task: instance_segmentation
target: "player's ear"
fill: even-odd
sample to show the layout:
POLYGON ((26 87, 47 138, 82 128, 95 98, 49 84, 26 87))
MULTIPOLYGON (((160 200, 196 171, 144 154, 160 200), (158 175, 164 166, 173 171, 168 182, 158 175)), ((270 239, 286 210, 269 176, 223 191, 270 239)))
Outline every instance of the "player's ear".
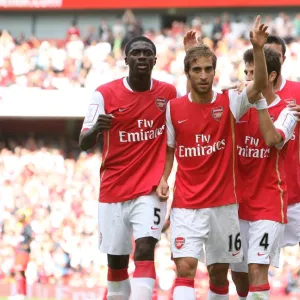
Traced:
POLYGON ((269 82, 273 83, 275 80, 277 76, 277 72, 273 71, 272 71, 269 76, 269 82))

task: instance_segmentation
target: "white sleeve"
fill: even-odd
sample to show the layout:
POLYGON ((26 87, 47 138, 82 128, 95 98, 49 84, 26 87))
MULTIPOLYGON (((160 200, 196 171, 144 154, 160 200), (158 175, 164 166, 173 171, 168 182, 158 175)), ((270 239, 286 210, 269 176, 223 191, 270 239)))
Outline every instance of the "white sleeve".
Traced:
POLYGON ((236 89, 230 89, 228 92, 229 99, 230 103, 230 109, 233 114, 233 115, 237 122, 251 107, 255 107, 255 105, 251 104, 248 100, 246 88, 244 88, 240 95, 236 89))
POLYGON ((89 106, 83 123, 82 130, 83 131, 91 128, 96 122, 100 114, 105 114, 104 103, 104 99, 102 95, 99 91, 94 91, 91 97, 89 106))
POLYGON ((172 122, 170 112, 170 102, 168 102, 166 109, 166 118, 167 136, 167 145, 172 148, 175 148, 176 143, 175 138, 175 131, 172 122))
POLYGON ((178 98, 182 96, 179 90, 179 89, 176 88, 176 98, 178 98))
POLYGON ((281 149, 285 144, 287 142, 292 138, 297 122, 297 118, 288 108, 284 108, 277 119, 274 123, 274 127, 275 126, 277 130, 279 130, 282 135, 283 132, 283 141, 275 146, 277 149, 281 149))

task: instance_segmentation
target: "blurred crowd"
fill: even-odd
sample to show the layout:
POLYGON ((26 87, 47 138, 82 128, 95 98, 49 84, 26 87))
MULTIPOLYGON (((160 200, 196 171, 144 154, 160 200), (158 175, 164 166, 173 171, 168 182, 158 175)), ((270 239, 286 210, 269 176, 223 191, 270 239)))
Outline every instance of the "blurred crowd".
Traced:
MULTIPOLYGON (((99 85, 126 75, 128 70, 124 62, 124 48, 129 39, 137 35, 143 34, 153 40, 157 47, 158 59, 153 74, 154 78, 174 84, 181 92, 185 92, 185 78, 183 70, 183 59, 185 54, 183 48, 183 36, 190 29, 197 31, 207 45, 211 46, 216 52, 218 59, 215 85, 221 88, 227 87, 244 78, 242 56, 243 52, 249 47, 248 35, 253 19, 234 19, 226 13, 214 18, 197 17, 192 20, 190 24, 174 21, 171 27, 156 31, 150 29, 144 30, 143 25, 129 9, 124 14, 123 18, 117 21, 110 27, 104 20, 98 28, 91 26, 81 33, 75 22, 67 29, 65 40, 39 40, 33 36, 27 39, 22 35, 13 38, 7 30, 2 30, 0 36, 0 86, 19 86, 36 87, 46 89, 64 89, 72 87, 85 87, 93 89, 99 85)), ((284 75, 294 80, 300 80, 300 12, 292 17, 282 12, 277 17, 263 16, 263 20, 269 27, 269 33, 277 34, 288 43, 287 59, 283 69, 284 75)))
MULTIPOLYGON (((79 153, 78 157, 70 158, 66 157, 60 145, 54 147, 41 141, 31 138, 22 143, 11 141, 0 151, 0 221, 1 225, 0 254, 0 284, 14 281, 14 257, 15 249, 19 242, 19 237, 17 212, 21 209, 32 227, 35 236, 31 244, 31 250, 30 260, 26 273, 29 284, 34 283, 66 284, 76 287, 85 287, 106 286, 106 271, 107 265, 106 256, 98 251, 97 218, 97 203, 99 183, 99 169, 101 162, 100 154, 97 150, 92 153, 79 153)), ((300 288, 300 253, 298 246, 285 249, 282 256, 281 269, 270 269, 270 283, 278 295, 288 292, 297 292, 300 288)), ((159 288, 166 291, 172 287, 175 276, 174 265, 170 258, 169 230, 167 230, 158 244, 156 251, 156 263, 158 283, 159 288)), ((203 264, 199 264, 196 285, 199 293, 207 293, 208 279, 206 268, 203 264)), ((134 267, 133 260, 130 260, 129 272, 133 273, 134 267)), ((170 186, 174 180, 175 171, 171 173, 170 186)), ((235 289, 231 282, 231 293, 235 295, 235 289)))

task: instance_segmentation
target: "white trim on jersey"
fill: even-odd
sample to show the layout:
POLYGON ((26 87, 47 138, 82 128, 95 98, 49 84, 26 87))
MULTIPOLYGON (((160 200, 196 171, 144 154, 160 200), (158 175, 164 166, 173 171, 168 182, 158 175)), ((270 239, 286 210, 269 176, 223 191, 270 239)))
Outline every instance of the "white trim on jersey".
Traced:
POLYGON ((96 122, 100 114, 105 114, 104 103, 104 99, 102 95, 99 91, 94 91, 91 96, 90 102, 85 118, 83 123, 82 130, 92 128, 93 126, 96 122))
MULTIPOLYGON (((129 85, 127 79, 127 77, 124 77, 123 79, 123 83, 125 87, 126 88, 130 91, 133 92, 133 91, 129 85)), ((151 79, 150 91, 151 89, 152 91, 153 84, 153 80, 151 79)))
POLYGON ((284 108, 281 112, 277 119, 274 123, 275 128, 279 130, 280 130, 284 133, 285 137, 283 141, 275 146, 278 149, 282 149, 282 148, 285 144, 287 142, 292 138, 294 130, 297 124, 298 119, 297 118, 288 108, 284 108))
MULTIPOLYGON (((217 95, 218 93, 216 91, 212 91, 214 92, 213 97, 210 103, 212 103, 216 101, 217 95)), ((191 103, 192 101, 193 103, 192 97, 190 92, 188 95, 188 98, 191 103)))
POLYGON ((275 100, 267 107, 270 108, 278 104, 281 100, 281 99, 278 95, 275 100))
POLYGON ((279 90, 280 91, 285 87, 286 83, 286 79, 284 78, 282 78, 282 82, 280 87, 279 90))

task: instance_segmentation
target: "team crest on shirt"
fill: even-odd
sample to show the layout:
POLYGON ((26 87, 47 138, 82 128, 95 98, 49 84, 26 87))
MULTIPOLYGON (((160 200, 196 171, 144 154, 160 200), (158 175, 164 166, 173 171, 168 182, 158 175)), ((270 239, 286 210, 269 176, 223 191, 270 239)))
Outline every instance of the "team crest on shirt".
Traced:
POLYGON ((222 106, 218 106, 220 107, 216 107, 212 108, 212 115, 215 120, 219 122, 220 122, 222 116, 224 111, 224 107, 222 106))
POLYGON ((167 100, 165 98, 161 97, 157 97, 155 101, 157 107, 160 111, 164 111, 166 107, 167 104, 167 100))
POLYGON ((181 237, 176 237, 175 240, 175 245, 177 249, 181 249, 183 246, 185 242, 185 238, 181 237))

